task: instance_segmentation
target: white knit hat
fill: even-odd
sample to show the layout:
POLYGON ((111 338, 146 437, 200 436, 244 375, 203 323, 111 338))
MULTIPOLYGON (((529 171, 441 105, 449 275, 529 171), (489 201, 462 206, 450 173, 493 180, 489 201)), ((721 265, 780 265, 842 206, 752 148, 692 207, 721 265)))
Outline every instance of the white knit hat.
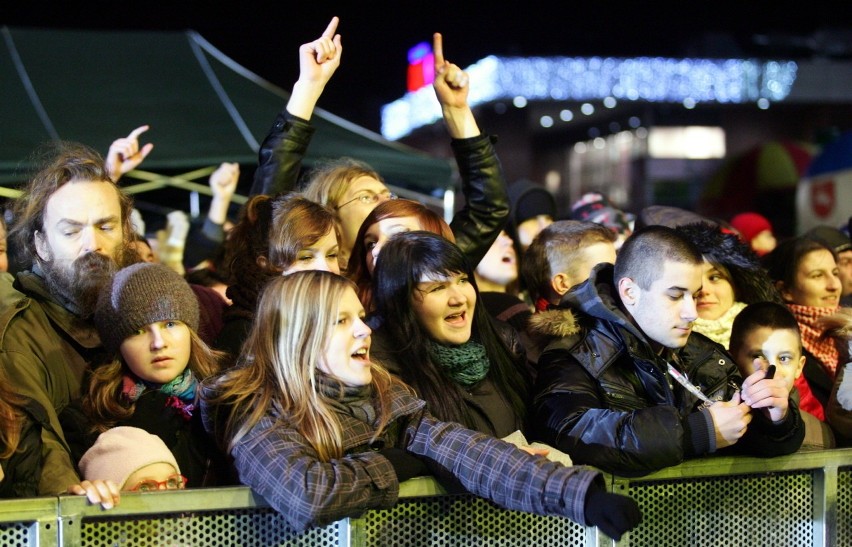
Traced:
POLYGON ((136 471, 151 464, 164 463, 173 466, 177 474, 181 472, 173 454, 159 437, 139 428, 122 426, 110 429, 100 434, 92 447, 84 454, 78 464, 84 480, 112 480, 122 490, 128 478, 136 471))

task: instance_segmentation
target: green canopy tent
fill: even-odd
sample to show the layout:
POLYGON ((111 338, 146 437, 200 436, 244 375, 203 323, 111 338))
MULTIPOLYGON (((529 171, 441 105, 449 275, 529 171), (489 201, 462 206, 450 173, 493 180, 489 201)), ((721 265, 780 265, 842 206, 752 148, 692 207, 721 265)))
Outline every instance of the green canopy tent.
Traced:
MULTIPOLYGON (((151 125, 142 142, 155 142, 155 148, 135 177, 149 182, 127 188, 133 193, 170 186, 210 194, 205 180, 191 181, 208 175, 219 162, 240 162, 246 169, 256 166, 258 147, 289 94, 239 65, 194 32, 116 32, 1 28, 3 43, 0 56, 0 195, 13 196, 30 166, 27 158, 40 143, 54 138, 83 142, 105 153, 110 143, 141 124, 151 125), (160 176, 151 172, 187 171, 183 175, 160 176)), ((391 141, 318 108, 311 122, 318 128, 305 161, 308 167, 328 157, 350 156, 368 162, 399 192, 442 208, 446 213, 452 210, 452 169, 450 163, 391 141)))

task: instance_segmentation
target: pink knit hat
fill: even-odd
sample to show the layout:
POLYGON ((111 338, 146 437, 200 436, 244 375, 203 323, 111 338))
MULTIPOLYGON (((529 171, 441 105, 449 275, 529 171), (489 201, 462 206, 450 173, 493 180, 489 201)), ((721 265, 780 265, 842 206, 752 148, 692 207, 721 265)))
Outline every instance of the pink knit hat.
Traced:
POLYGON ((736 215, 730 221, 731 226, 739 232, 742 238, 746 243, 750 243, 758 235, 762 232, 767 230, 772 232, 772 226, 768 219, 757 213, 751 212, 747 212, 736 215))
POLYGON ((78 465, 84 480, 112 480, 122 490, 128 478, 138 470, 151 464, 165 463, 174 467, 176 473, 180 475, 180 470, 173 454, 159 437, 139 428, 120 426, 108 430, 99 435, 94 445, 84 454, 78 465))

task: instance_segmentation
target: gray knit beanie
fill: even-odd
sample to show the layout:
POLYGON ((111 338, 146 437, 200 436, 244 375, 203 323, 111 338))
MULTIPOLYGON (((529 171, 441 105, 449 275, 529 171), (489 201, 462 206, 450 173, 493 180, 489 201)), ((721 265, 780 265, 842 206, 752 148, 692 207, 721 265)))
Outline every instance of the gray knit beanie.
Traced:
POLYGON ((138 329, 155 322, 171 320, 181 321, 194 331, 198 331, 199 319, 199 308, 197 298, 187 283, 179 274, 162 264, 142 262, 127 267, 116 273, 110 285, 104 288, 100 293, 94 319, 104 347, 112 353, 117 353, 122 341, 138 329))

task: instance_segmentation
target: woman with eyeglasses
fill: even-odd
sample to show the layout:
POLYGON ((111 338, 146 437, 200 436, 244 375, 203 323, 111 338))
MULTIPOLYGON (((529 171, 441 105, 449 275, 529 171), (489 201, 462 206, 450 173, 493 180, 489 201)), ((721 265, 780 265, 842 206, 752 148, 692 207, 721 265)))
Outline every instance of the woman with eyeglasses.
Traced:
MULTIPOLYGON (((449 134, 461 179, 465 205, 454 217, 451 226, 457 242, 475 264, 483 257, 504 226, 509 214, 509 205, 504 176, 490 136, 481 133, 467 101, 469 89, 467 74, 457 66, 444 60, 441 34, 434 35, 435 77, 433 84, 449 134)), ((300 77, 293 90, 285 111, 279 114, 259 153, 259 166, 256 172, 252 193, 274 194, 295 188, 301 163, 314 130, 309 121, 316 103, 324 87, 339 64, 342 51, 340 35, 336 33, 338 20, 335 16, 320 39, 300 47, 300 77)), ((365 163, 349 158, 341 158, 317 169, 311 176, 305 187, 305 196, 334 210, 340 225, 340 263, 342 272, 346 270, 360 228, 367 215, 381 203, 395 198, 379 174, 365 163)))

